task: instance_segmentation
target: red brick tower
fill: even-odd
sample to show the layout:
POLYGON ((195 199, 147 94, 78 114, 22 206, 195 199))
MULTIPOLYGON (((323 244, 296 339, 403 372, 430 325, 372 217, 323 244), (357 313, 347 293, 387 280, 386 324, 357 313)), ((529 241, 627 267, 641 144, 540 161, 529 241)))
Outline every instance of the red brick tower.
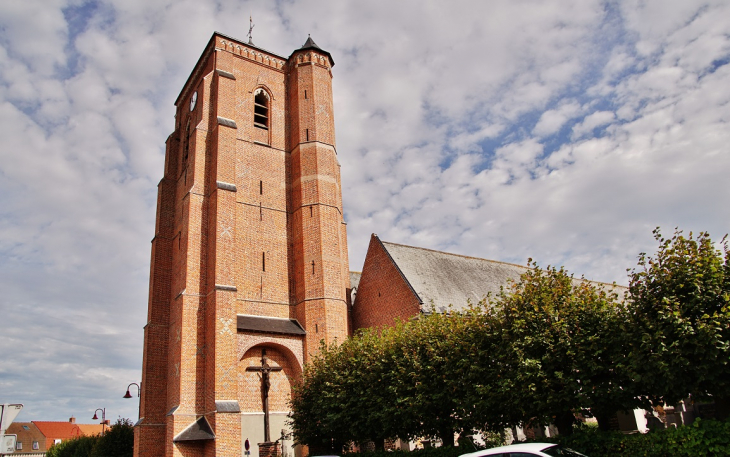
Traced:
MULTIPOLYGON (((140 420, 135 429, 135 456, 244 456, 244 443, 250 442, 252 456, 258 456, 258 443, 277 440, 284 430, 291 382, 300 375, 305 360, 318 349, 319 342, 341 340, 348 336, 346 290, 349 285, 346 230, 343 218, 339 166, 336 156, 331 81, 332 57, 310 39, 287 59, 215 32, 177 99, 176 125, 167 142, 164 176, 159 185, 156 231, 153 239, 148 319, 145 334, 140 420), (271 430, 268 441, 264 433, 264 423, 271 430)), ((292 443, 284 439, 284 449, 292 443)))
POLYGON ((290 57, 292 66, 287 78, 289 130, 287 137, 287 147, 291 162, 291 198, 293 261, 291 265, 291 279, 292 302, 296 304, 296 318, 315 336, 306 340, 306 354, 316 352, 320 339, 331 342, 335 339, 343 340, 348 334, 347 306, 341 292, 349 287, 349 271, 346 233, 343 213, 339 164, 336 156, 331 73, 332 58, 310 39, 290 57))

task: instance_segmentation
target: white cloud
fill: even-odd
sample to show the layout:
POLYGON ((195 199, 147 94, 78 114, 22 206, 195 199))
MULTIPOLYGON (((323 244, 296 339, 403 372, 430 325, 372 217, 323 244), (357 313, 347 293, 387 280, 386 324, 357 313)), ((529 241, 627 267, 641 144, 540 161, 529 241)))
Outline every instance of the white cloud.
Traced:
POLYGON ((615 118, 614 112, 608 111, 598 111, 586 116, 582 122, 574 126, 572 130, 574 139, 580 138, 592 132, 596 128, 605 126, 611 123, 615 118))
POLYGON ((533 131, 534 134, 541 137, 557 133, 563 126, 568 121, 579 115, 581 108, 579 104, 573 101, 568 101, 558 108, 546 111, 542 114, 533 131))
POLYGON ((0 311, 11 331, 0 335, 0 355, 8 366, 25 366, 23 371, 0 371, 2 391, 27 405, 22 420, 80 418, 104 404, 114 414, 136 418, 136 405, 120 399, 128 382, 139 381, 149 270, 149 241, 153 234, 156 184, 162 174, 164 141, 173 128, 174 100, 214 29, 245 40, 249 15, 253 15, 255 44, 285 56, 303 43, 308 33, 333 55, 336 127, 352 270, 360 270, 371 232, 391 241, 521 263, 529 257, 596 279, 625 281, 625 272, 640 251, 653 251, 652 227, 708 230, 719 238, 730 224, 727 211, 730 131, 730 65, 718 65, 730 57, 730 7, 724 2, 620 1, 613 10, 600 1, 545 2, 317 1, 270 2, 234 1, 215 4, 190 0, 106 1, 102 2, 5 2, 0 7, 0 286, 4 291, 0 311))

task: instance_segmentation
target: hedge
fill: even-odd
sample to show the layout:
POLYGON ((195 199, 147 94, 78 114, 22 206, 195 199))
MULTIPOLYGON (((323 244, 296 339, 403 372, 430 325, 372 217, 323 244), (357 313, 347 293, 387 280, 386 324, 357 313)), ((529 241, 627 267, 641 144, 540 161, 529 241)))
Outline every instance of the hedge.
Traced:
MULTIPOLYGON (((646 434, 635 434, 627 435, 620 432, 603 432, 594 427, 583 427, 576 430, 572 435, 559 437, 552 439, 546 438, 534 441, 547 442, 556 442, 591 457, 611 457, 620 456, 643 457, 671 457, 726 456, 730 455, 730 421, 703 420, 697 419, 692 425, 651 432, 646 434)), ((433 448, 409 452, 401 451, 370 452, 358 454, 359 457, 456 457, 475 450, 460 446, 433 448)))

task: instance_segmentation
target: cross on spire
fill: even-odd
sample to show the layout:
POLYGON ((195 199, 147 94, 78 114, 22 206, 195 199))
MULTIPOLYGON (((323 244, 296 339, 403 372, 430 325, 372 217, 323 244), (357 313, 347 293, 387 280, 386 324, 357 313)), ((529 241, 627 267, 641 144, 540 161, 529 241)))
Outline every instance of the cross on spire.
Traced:
POLYGON ((250 16, 250 25, 248 33, 249 43, 249 44, 253 45, 252 36, 252 31, 255 26, 255 25, 252 20, 252 16, 250 16))

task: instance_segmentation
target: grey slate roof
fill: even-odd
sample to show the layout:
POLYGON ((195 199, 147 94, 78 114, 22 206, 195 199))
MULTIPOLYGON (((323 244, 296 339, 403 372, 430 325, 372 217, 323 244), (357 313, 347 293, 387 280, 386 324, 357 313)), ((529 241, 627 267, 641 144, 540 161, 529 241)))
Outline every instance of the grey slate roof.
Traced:
POLYGON ((305 335, 306 332, 298 321, 293 319, 253 316, 247 315, 237 315, 237 327, 238 331, 246 331, 295 335, 305 335))
MULTIPOLYGON (((430 312, 433 303, 437 312, 445 312, 450 304, 454 310, 466 309, 468 301, 475 304, 490 293, 494 296, 500 292, 500 286, 506 286, 509 280, 519 281, 520 275, 527 271, 528 267, 497 261, 465 256, 387 242, 380 241, 420 300, 422 312, 430 312)), ((595 286, 602 288, 608 292, 616 292, 621 300, 627 287, 593 281, 589 281, 595 286)), ((583 279, 575 277, 574 282, 579 283, 583 279)))
POLYGON ((382 244, 420 299, 422 312, 430 311, 432 302, 441 313, 450 305, 455 309, 466 309, 468 300, 475 304, 489 293, 497 294, 502 286, 510 279, 517 281, 527 268, 519 265, 465 256, 387 242, 381 240, 382 244))
POLYGON ((313 41, 310 35, 302 47, 297 50, 297 51, 310 49, 314 49, 327 55, 331 66, 334 66, 334 61, 330 53, 326 51, 320 47, 313 41))
POLYGON ((212 430, 208 422, 204 416, 200 416, 196 421, 192 423, 177 435, 173 438, 173 442, 206 440, 211 440, 215 439, 215 435, 212 430))

